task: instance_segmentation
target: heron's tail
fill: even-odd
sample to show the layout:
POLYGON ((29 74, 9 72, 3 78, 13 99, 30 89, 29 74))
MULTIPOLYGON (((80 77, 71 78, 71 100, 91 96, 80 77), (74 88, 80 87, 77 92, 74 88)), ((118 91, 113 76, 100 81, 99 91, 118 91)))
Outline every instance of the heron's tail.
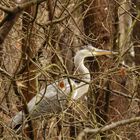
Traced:
POLYGON ((22 121, 23 119, 24 121, 25 115, 21 110, 18 114, 13 117, 10 125, 12 129, 16 129, 21 125, 22 121))

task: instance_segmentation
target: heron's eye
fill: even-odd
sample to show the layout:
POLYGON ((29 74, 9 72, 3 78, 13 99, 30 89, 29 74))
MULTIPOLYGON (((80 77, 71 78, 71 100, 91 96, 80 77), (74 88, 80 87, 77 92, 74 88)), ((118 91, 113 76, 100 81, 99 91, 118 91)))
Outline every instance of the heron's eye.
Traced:
POLYGON ((95 51, 95 49, 92 45, 88 45, 87 48, 89 51, 95 51))

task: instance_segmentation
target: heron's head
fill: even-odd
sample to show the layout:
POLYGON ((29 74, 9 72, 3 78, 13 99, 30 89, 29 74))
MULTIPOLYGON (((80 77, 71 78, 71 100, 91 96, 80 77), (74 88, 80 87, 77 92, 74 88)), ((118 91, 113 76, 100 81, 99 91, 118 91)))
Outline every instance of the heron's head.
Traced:
POLYGON ((81 60, 84 61, 84 58, 88 57, 99 56, 104 55, 108 55, 117 54, 117 52, 110 51, 106 50, 99 49, 92 46, 92 45, 88 45, 83 47, 85 48, 77 52, 74 58, 74 63, 78 65, 81 61, 81 60))
POLYGON ((91 45, 90 45, 86 46, 85 54, 86 52, 87 56, 97 56, 106 55, 119 54, 116 52, 110 51, 96 48, 91 45))

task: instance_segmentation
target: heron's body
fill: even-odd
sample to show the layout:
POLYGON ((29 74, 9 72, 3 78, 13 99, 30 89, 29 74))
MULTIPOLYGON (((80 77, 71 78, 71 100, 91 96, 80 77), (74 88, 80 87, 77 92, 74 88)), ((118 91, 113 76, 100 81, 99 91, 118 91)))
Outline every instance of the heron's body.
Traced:
MULTIPOLYGON (((46 113, 57 113, 64 109, 65 108, 65 104, 67 100, 68 99, 77 100, 81 97, 86 93, 87 93, 89 86, 88 82, 90 82, 90 75, 89 70, 85 67, 84 63, 84 59, 87 57, 93 56, 97 54, 92 51, 100 51, 100 50, 90 46, 90 48, 86 48, 77 52, 74 58, 74 62, 76 69, 82 76, 82 81, 86 81, 85 82, 81 82, 78 84, 71 79, 70 79, 69 83, 67 77, 66 79, 62 79, 48 86, 47 87, 47 88, 40 91, 28 104, 28 109, 31 117, 37 117, 46 113), (92 50, 95 49, 97 50, 92 50), (71 88, 72 86, 72 90, 71 88)), ((21 111, 12 119, 12 127, 14 128, 16 125, 21 123, 24 117, 24 113, 25 112, 21 111)), ((104 51, 105 53, 100 55, 108 54, 111 54, 110 51, 104 51)))
MULTIPOLYGON (((69 84, 67 79, 62 80, 61 78, 61 81, 56 82, 48 86, 46 87, 48 88, 41 90, 30 102, 29 100, 28 107, 28 111, 30 112, 30 116, 31 118, 35 118, 41 115, 43 116, 44 115, 47 113, 58 113, 64 109, 63 106, 66 102, 68 98, 69 94, 71 91, 70 84, 69 84), (64 87, 61 86, 62 83, 64 87)), ((12 128, 13 128, 17 125, 21 123, 21 122, 25 117, 24 113, 25 112, 21 111, 13 118, 12 123, 12 128)), ((71 85, 75 88, 76 88, 76 84, 71 80, 70 81, 71 85)), ((72 96, 74 95, 74 92, 73 91, 72 96)), ((72 90, 74 91, 74 89, 72 90)))

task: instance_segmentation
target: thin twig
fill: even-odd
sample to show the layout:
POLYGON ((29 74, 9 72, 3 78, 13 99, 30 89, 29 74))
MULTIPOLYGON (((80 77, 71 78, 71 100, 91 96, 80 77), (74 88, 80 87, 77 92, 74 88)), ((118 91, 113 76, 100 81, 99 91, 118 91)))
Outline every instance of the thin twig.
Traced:
POLYGON ((118 127, 129 124, 137 122, 140 122, 140 117, 134 117, 132 118, 123 120, 115 122, 112 122, 112 123, 101 128, 97 128, 93 129, 89 128, 86 128, 78 135, 77 140, 82 140, 82 138, 86 135, 84 134, 92 133, 93 136, 94 134, 94 136, 100 133, 111 130, 118 127))

